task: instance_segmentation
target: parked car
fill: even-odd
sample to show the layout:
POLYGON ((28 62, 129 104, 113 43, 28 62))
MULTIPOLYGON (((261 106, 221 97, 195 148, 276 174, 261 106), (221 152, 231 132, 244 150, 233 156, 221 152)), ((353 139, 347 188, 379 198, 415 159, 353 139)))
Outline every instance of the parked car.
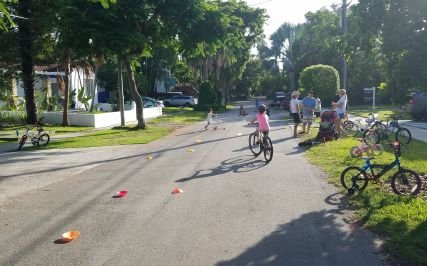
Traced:
POLYGON ((275 98, 271 104, 270 103, 270 107, 281 108, 287 110, 289 110, 289 106, 291 98, 290 93, 278 92, 275 93, 275 98))
POLYGON ((143 108, 157 107, 157 100, 154 99, 150 97, 143 97, 143 108))
POLYGON ((425 92, 415 92, 411 93, 411 98, 409 102, 408 109, 409 112, 415 120, 420 120, 424 119, 427 120, 427 96, 425 92))
POLYGON ((167 99, 166 99, 163 101, 165 106, 182 106, 191 107, 197 104, 197 99, 192 96, 174 96, 174 97, 167 99))

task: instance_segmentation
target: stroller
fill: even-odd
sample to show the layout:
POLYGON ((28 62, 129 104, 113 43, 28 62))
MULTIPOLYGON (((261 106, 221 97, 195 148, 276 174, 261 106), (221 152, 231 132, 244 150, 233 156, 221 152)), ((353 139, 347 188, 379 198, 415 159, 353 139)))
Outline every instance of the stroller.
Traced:
POLYGON ((335 121, 337 117, 337 115, 336 111, 324 111, 321 115, 321 119, 320 124, 319 131, 316 137, 316 141, 323 142, 329 141, 334 139, 338 139, 338 134, 335 128, 335 121))
POLYGON ((337 115, 336 111, 324 111, 321 115, 321 120, 320 122, 319 131, 317 135, 314 139, 307 140, 298 144, 300 146, 310 146, 316 143, 323 143, 327 141, 333 140, 337 140, 338 138, 338 134, 335 128, 335 121, 337 117, 337 115))

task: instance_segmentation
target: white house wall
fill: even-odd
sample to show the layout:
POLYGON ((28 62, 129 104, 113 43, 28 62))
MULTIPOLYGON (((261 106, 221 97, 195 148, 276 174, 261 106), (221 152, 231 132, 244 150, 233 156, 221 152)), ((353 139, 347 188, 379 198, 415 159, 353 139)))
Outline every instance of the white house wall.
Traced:
MULTIPOLYGON (((120 112, 112 112, 96 114, 82 114, 73 112, 68 114, 68 117, 70 125, 81 126, 85 126, 98 128, 109 127, 121 124, 120 112)), ((49 123, 56 124, 62 124, 62 112, 45 112, 43 115, 44 121, 49 123)), ((162 116, 162 107, 152 107, 143 109, 144 115, 144 119, 153 118, 157 117, 162 116)), ((136 109, 134 108, 133 110, 129 110, 125 111, 125 123, 132 123, 137 121, 136 114, 136 109)))

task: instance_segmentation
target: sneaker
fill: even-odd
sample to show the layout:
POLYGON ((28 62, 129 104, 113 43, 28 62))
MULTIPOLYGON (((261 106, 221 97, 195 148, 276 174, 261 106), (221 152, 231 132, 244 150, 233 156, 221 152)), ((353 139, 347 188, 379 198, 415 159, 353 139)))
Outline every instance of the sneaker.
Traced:
POLYGON ((305 134, 307 132, 304 131, 302 131, 297 134, 305 134))
POLYGON ((258 141, 256 141, 255 145, 259 145, 261 143, 258 141))

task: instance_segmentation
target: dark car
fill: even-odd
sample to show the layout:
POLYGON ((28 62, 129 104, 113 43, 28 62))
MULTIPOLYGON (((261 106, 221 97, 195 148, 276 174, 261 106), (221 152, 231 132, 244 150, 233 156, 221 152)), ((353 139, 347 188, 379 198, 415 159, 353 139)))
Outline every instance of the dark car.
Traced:
POLYGON ((276 95, 275 99, 273 101, 270 105, 270 107, 275 108, 279 108, 287 110, 289 109, 289 106, 291 98, 290 93, 286 93, 285 95, 276 95))
POLYGON ((425 92, 415 92, 411 93, 411 98, 408 106, 408 110, 409 112, 415 120, 420 120, 424 119, 427 120, 427 96, 425 92))

